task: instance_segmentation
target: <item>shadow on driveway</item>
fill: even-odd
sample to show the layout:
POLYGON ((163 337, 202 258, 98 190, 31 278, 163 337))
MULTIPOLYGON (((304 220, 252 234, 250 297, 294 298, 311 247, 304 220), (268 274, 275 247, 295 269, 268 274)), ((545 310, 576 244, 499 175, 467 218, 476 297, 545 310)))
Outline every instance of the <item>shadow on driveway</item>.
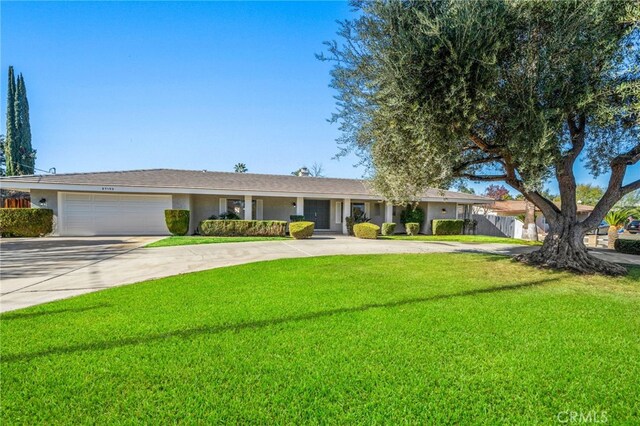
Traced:
MULTIPOLYGON (((133 244, 131 238, 65 238, 51 237, 53 238, 9 239, 3 239, 0 243, 0 261, 2 265, 0 272, 0 280, 21 279, 36 283, 40 278, 57 276, 76 269, 129 251, 138 245, 133 244)), ((8 293, 4 289, 3 294, 8 293)))

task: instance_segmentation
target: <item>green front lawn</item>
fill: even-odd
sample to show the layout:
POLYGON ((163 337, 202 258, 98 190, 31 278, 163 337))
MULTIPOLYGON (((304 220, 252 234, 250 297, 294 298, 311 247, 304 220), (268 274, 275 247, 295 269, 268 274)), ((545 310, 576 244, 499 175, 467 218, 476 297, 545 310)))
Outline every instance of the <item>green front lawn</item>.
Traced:
POLYGON ((482 244, 487 243, 500 243, 526 245, 542 245, 542 241, 533 241, 511 238, 499 237, 480 235, 419 235, 415 236, 401 235, 395 235, 391 236, 380 236, 381 239, 396 240, 422 241, 429 242, 451 242, 474 243, 478 243, 482 244))
POLYGON ((556 424, 558 413, 566 411, 605 412, 610 424, 633 423, 639 418, 638 381, 640 374, 640 268, 633 269, 627 278, 579 276, 531 268, 494 255, 464 254, 419 254, 322 257, 280 260, 204 271, 120 287, 1 315, 1 424, 150 423, 251 423, 255 424, 300 423, 556 424))
POLYGON ((226 243, 248 242, 263 241, 269 241, 288 240, 291 238, 285 237, 217 237, 195 236, 172 236, 157 241, 147 245, 144 247, 164 247, 173 246, 192 245, 203 244, 226 243))

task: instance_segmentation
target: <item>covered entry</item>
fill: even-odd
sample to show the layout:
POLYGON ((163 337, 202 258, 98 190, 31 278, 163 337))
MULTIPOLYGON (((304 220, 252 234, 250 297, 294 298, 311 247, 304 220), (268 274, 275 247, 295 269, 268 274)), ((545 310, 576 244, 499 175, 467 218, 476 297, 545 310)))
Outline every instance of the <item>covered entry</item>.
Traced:
POLYGON ((326 230, 330 229, 330 200, 314 200, 304 199, 304 216, 306 220, 315 222, 315 229, 326 230))

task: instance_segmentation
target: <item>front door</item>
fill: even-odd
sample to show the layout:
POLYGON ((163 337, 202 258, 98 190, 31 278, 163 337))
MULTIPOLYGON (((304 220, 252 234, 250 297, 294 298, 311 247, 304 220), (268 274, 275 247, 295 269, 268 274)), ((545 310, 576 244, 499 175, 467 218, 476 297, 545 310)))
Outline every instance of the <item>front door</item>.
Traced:
POLYGON ((330 229, 330 200, 312 200, 304 199, 304 216, 306 220, 315 222, 315 229, 325 230, 330 229))

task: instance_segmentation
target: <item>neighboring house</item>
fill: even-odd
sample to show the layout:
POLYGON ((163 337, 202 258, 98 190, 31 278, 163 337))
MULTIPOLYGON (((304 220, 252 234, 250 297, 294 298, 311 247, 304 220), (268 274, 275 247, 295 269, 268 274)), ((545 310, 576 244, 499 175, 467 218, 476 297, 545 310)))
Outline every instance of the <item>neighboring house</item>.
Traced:
MULTIPOLYGON (((485 215, 495 215, 503 217, 517 217, 525 214, 525 200, 506 200, 502 201, 494 201, 493 204, 484 206, 475 206, 474 213, 485 215)), ((539 234, 545 234, 548 230, 548 225, 543 215, 537 207, 535 210, 536 224, 539 234)), ((583 220, 593 211, 594 207, 580 204, 577 207, 577 214, 578 220, 583 220)), ((515 225, 515 233, 511 237, 521 238, 522 228, 522 223, 515 225)))
MULTIPOLYGON (((190 233, 194 232, 200 221, 228 211, 235 211, 241 218, 288 221, 291 215, 302 215, 316 223, 316 229, 346 233, 345 217, 359 209, 372 219, 372 223, 393 222, 399 223, 402 208, 393 206, 371 191, 366 181, 353 179, 300 177, 288 175, 276 175, 159 169, 129 171, 0 177, 0 188, 30 191, 32 208, 51 208, 54 213, 54 235, 68 236, 117 235, 168 235, 164 219, 164 209, 187 209, 191 211, 190 233)), ((432 219, 469 217, 473 205, 488 203, 488 198, 467 194, 433 189, 426 192, 420 203, 425 212, 424 233, 430 233, 432 219)))

